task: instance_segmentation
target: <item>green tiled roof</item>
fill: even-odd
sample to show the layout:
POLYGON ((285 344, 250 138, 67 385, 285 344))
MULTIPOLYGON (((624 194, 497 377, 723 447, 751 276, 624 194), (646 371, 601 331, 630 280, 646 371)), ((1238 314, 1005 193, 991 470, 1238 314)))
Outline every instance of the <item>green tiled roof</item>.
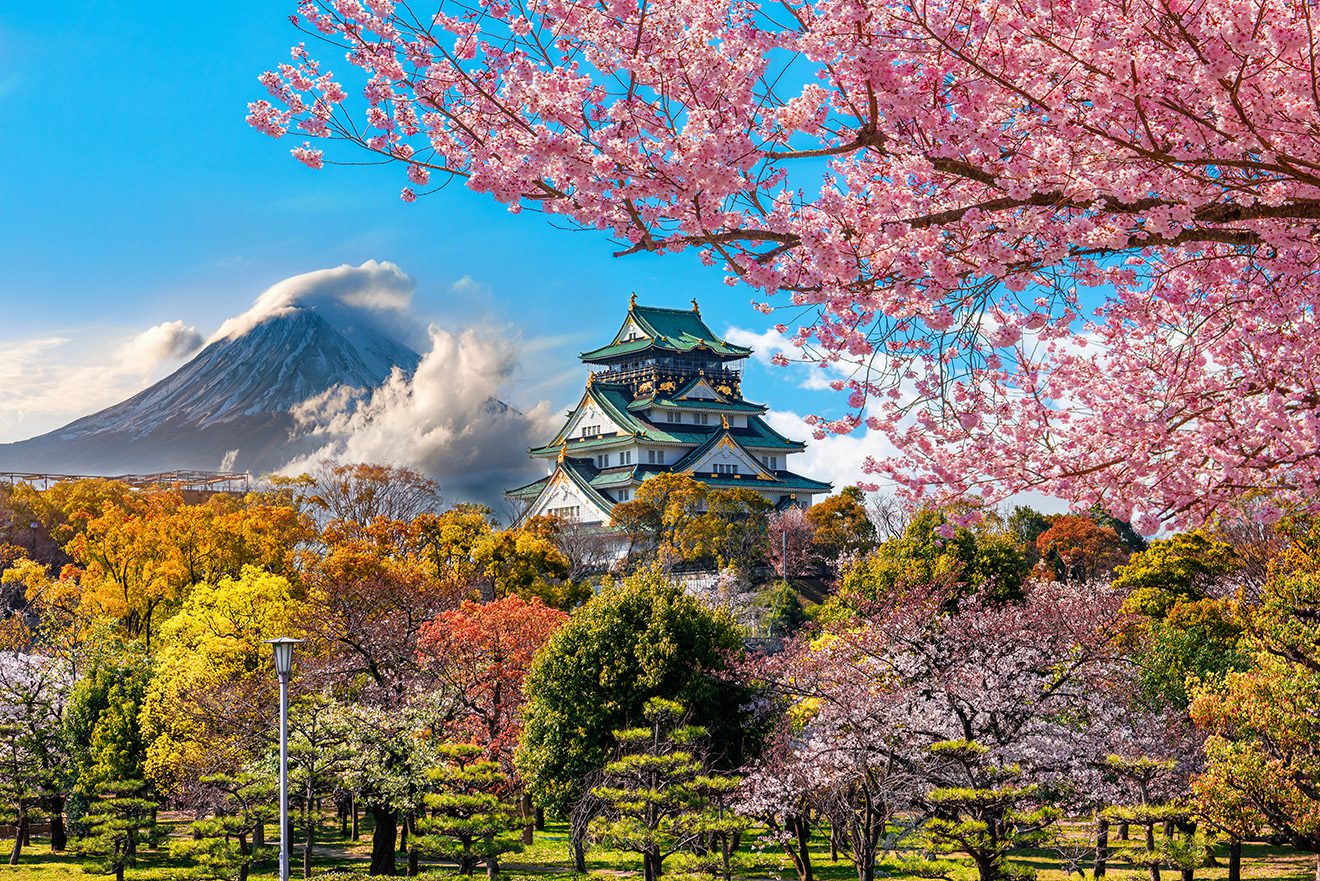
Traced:
POLYGON ((717 337, 701 318, 696 310, 684 310, 639 306, 632 306, 628 315, 647 336, 641 339, 626 341, 621 340, 622 328, 609 345, 581 354, 581 359, 586 362, 607 360, 653 349, 682 353, 705 349, 720 358, 742 358, 751 355, 751 349, 729 343, 717 337))
POLYGON ((504 495, 509 498, 525 500, 534 500, 541 492, 549 482, 550 477, 548 476, 539 479, 528 484, 512 489, 506 491, 504 495))
MULTIPOLYGON (((639 443, 699 447, 724 430, 719 425, 682 427, 651 423, 625 410, 623 414, 628 421, 624 424, 642 436, 634 437, 630 434, 605 435, 588 439, 570 439, 567 444, 571 454, 612 448, 639 443)), ((776 432, 758 416, 749 416, 747 428, 731 428, 728 433, 744 447, 771 451, 794 452, 805 449, 805 444, 785 438, 776 432)), ((613 399, 617 388, 595 384, 588 390, 592 398, 604 408, 604 401, 613 399)), ((561 435, 548 444, 532 449, 530 454, 544 456, 558 454, 564 441, 561 435)), ((620 392, 621 397, 626 400, 626 394, 620 392)))
POLYGON ((764 480, 750 477, 738 478, 725 475, 716 475, 701 473, 693 475, 699 481, 710 486, 719 488, 744 487, 759 491, 774 489, 790 492, 801 492, 815 494, 831 492, 832 484, 811 479, 786 471, 778 471, 775 480, 764 480))
POLYGON ((639 399, 628 406, 631 411, 640 411, 655 407, 663 409, 683 409, 706 410, 735 414, 748 414, 755 415, 764 413, 768 408, 764 405, 757 404, 742 400, 736 400, 725 402, 696 399, 677 401, 667 396, 654 398, 639 399))

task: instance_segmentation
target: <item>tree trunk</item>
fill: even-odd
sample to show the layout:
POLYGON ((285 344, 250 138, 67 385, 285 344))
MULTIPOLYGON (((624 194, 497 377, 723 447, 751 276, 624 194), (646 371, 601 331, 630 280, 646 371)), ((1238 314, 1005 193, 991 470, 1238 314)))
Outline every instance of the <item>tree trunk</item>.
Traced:
POLYGON ((398 817, 395 810, 383 805, 372 805, 367 808, 375 822, 372 838, 371 862, 369 871, 370 875, 397 875, 395 843, 398 817))
POLYGON ((1155 843, 1154 822, 1145 823, 1145 843, 1146 853, 1149 860, 1149 875, 1150 881, 1160 881, 1160 869, 1155 857, 1155 843))
POLYGON ((1129 830, 1129 823, 1125 821, 1120 821, 1119 826, 1119 839, 1125 841, 1129 840, 1130 833, 1129 830))
POLYGON ((115 864, 114 868, 116 881, 124 881, 124 864, 120 862, 115 864))
POLYGON ((523 819, 522 836, 522 844, 528 846, 533 845, 536 820, 535 813, 529 793, 523 791, 520 801, 520 812, 523 819))
POLYGON ((12 866, 17 865, 24 841, 24 833, 27 822, 26 816, 20 815, 18 819, 18 823, 15 829, 15 837, 8 863, 12 866))
POLYGON ((245 834, 239 834, 237 837, 240 853, 243 858, 238 867, 238 873, 236 881, 248 881, 250 869, 250 861, 251 851, 245 834))
POLYGON ((408 844, 411 822, 411 815, 405 815, 402 819, 399 830, 398 850, 402 853, 406 853, 408 849, 408 844))
POLYGON ((351 794, 351 839, 356 842, 360 837, 359 828, 359 812, 355 794, 351 794))
POLYGON ((258 819, 253 825, 251 835, 251 845, 254 852, 258 851, 265 846, 264 829, 264 823, 258 819))
POLYGON ((1096 881, 1105 877, 1107 867, 1109 831, 1109 822, 1105 817, 1097 816, 1096 823, 1096 834, 1095 857, 1093 876, 1096 881))
MULTIPOLYGON (((999 865, 994 859, 981 856, 974 856, 974 860, 978 873, 979 881, 997 881, 1000 877, 999 865)), ((872 870, 872 878, 875 873, 872 870)))
POLYGON ((414 834, 414 842, 409 848, 407 854, 407 873, 409 877, 414 877, 418 874, 419 868, 419 851, 415 841, 415 832, 414 834))
POLYGON ((584 874, 588 871, 585 861, 585 843, 580 831, 575 829, 570 837, 570 847, 572 854, 574 869, 574 873, 584 874))
POLYGON ((51 811, 50 830, 51 852, 63 852, 67 846, 67 829, 64 816, 64 797, 56 797, 52 802, 51 811))
POLYGON ((303 879, 310 878, 312 861, 312 856, 316 827, 315 816, 309 804, 306 827, 307 825, 305 842, 303 850, 303 879))
POLYGON ((487 871, 487 881, 497 881, 499 874, 499 863, 498 856, 494 851, 494 835, 488 835, 484 837, 488 850, 488 855, 485 860, 487 871))
POLYGON ((793 863, 798 876, 799 881, 813 881, 813 872, 810 855, 811 830, 809 821, 805 817, 799 816, 790 816, 786 823, 786 831, 791 834, 793 843, 785 841, 783 846, 793 863))
POLYGON ((535 807, 535 829, 538 831, 544 831, 546 822, 544 809, 540 807, 535 807))
MULTIPOLYGON (((1229 850, 1228 881, 1241 881, 1241 866, 1242 844, 1241 840, 1237 838, 1233 838, 1230 842, 1229 850)), ((1320 872, 1320 865, 1316 871, 1320 872)))
POLYGON ((832 862, 838 862, 838 837, 835 823, 831 820, 829 836, 830 854, 830 858, 832 862))

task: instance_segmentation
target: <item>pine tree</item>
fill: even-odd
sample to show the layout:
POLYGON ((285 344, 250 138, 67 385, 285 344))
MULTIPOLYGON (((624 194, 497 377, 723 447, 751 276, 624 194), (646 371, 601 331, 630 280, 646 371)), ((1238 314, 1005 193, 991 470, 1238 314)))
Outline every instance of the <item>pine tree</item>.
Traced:
POLYGON ((707 739, 706 728, 680 724, 687 710, 681 703, 654 697, 645 703, 644 715, 651 727, 615 731, 621 755, 603 768, 603 783, 591 790, 601 807, 600 815, 590 824, 592 837, 609 846, 641 854, 645 881, 657 881, 667 856, 687 850, 692 854, 685 868, 728 878, 731 873, 733 844, 743 825, 722 807, 722 802, 738 781, 727 775, 708 773, 695 749, 707 739))
POLYGON ((1161 802, 1156 797, 1157 786, 1161 779, 1169 776, 1176 770, 1176 762, 1143 756, 1129 757, 1109 755, 1105 762, 1106 769, 1134 790, 1136 797, 1134 804, 1110 807, 1103 812, 1110 820, 1141 827, 1145 833, 1145 848, 1133 861, 1146 867, 1151 881, 1160 881, 1160 868, 1177 868, 1182 872, 1184 881, 1190 881, 1195 867, 1204 864, 1206 849, 1204 841, 1191 832, 1182 839, 1176 839, 1167 833, 1162 841, 1156 842, 1155 827, 1161 825, 1171 832, 1175 824, 1186 826, 1191 810, 1185 805, 1174 802, 1161 802))
POLYGON ((78 842, 77 848, 80 853, 101 858, 97 867, 102 874, 114 874, 117 881, 123 881, 125 868, 135 864, 138 846, 148 841, 154 832, 157 803, 147 796, 147 784, 140 779, 111 781, 102 783, 82 820, 89 833, 78 842))
POLYGON ((521 845, 504 837, 518 822, 515 810, 503 799, 510 783, 497 762, 484 759, 484 749, 474 743, 444 744, 438 750, 442 763, 429 774, 436 791, 427 794, 423 800, 430 814, 418 823, 417 849, 457 862, 460 874, 471 876, 478 864, 485 862, 488 877, 493 880, 499 875, 499 854, 520 849, 521 845))
POLYGON ((927 823, 926 831, 932 851, 939 853, 964 853, 975 862, 981 881, 996 881, 1013 874, 1005 859, 1011 850, 1041 843, 1046 837, 1046 830, 1059 816, 1057 809, 1041 804, 1038 785, 1017 785, 1021 771, 1017 766, 997 764, 989 760, 987 747, 970 741, 950 741, 933 744, 928 750, 935 760, 949 762, 953 779, 962 778, 966 785, 935 788, 926 795, 932 817, 927 823))
POLYGON ((233 775, 223 774, 208 776, 198 782, 219 796, 219 804, 213 816, 199 819, 191 824, 192 837, 173 842, 170 847, 171 855, 187 859, 193 863, 192 878, 247 881, 251 865, 256 856, 254 844, 249 839, 255 825, 271 821, 277 805, 277 790, 274 776, 268 768, 257 771, 248 770, 233 775))

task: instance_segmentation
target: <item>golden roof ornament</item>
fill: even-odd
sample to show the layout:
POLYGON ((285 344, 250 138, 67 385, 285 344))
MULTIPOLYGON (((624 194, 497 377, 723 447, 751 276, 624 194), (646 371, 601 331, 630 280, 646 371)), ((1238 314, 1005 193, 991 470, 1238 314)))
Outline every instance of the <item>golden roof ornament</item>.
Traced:
POLYGON ((560 451, 557 458, 557 463, 563 463, 566 458, 568 444, 565 440, 561 445, 560 451))
POLYGON ((730 426, 729 423, 727 414, 721 414, 722 425, 723 429, 728 430, 730 426))
POLYGON ((636 307, 637 303, 637 296, 635 292, 632 292, 630 297, 629 306, 629 310, 632 311, 636 307))
POLYGON ((691 303, 692 301, 692 311, 698 315, 700 315, 700 311, 697 298, 693 297, 691 303))

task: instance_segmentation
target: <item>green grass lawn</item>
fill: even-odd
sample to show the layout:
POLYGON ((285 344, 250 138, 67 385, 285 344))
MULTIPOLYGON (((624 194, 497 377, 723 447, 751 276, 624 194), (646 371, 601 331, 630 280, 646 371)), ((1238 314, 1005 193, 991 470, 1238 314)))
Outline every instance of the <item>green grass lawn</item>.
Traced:
MULTIPOLYGON (((566 826, 552 823, 536 834, 534 843, 521 851, 503 856, 504 875, 511 881, 567 881, 574 878, 566 826)), ((96 877, 95 860, 71 854, 51 854, 46 841, 35 838, 16 866, 0 865, 0 881, 79 881, 96 877)), ((1315 877, 1315 857, 1287 848, 1248 843, 1243 849, 1243 881, 1312 881, 1315 877)), ((335 871, 365 874, 369 860, 370 830, 367 826, 356 843, 341 837, 338 826, 328 818, 318 830, 319 841, 314 850, 313 876, 335 871)), ((1063 866, 1069 857, 1076 858, 1084 848, 1085 823, 1062 827, 1060 846, 1020 852, 1013 861, 1037 871, 1039 881, 1081 881, 1076 874, 1070 876, 1063 866)), ((747 835, 740 850, 741 878, 796 880, 790 861, 779 849, 747 835)), ((183 881, 195 878, 187 864, 170 856, 167 843, 141 850, 137 865, 126 872, 126 881, 183 881)), ((640 874, 640 861, 634 854, 594 847, 587 852, 588 874, 603 881, 640 874)), ((850 881, 856 875, 845 853, 831 861, 827 842, 818 839, 812 851, 818 881, 850 881)), ((1147 870, 1124 861, 1123 853, 1138 846, 1135 836, 1131 842, 1112 841, 1115 853, 1109 864, 1108 881, 1146 881, 1147 870)), ((276 877, 277 842, 269 842, 250 877, 254 881, 270 881, 276 877)), ((1215 849, 1220 865, 1197 870, 1196 881, 1225 881, 1227 874, 1227 846, 1222 844, 1215 849)), ((428 876, 457 876, 451 868, 424 860, 423 869, 428 876)), ((170 836, 186 835, 186 822, 165 817, 170 836)), ((301 877, 302 851, 295 846, 290 863, 294 879, 301 877)), ((966 881, 975 881, 975 872, 966 861, 954 860, 966 867, 960 871, 966 881)), ((1179 881, 1178 873, 1165 871, 1164 881, 1179 881)), ((6 856, 12 842, 0 842, 6 856)), ((402 873, 407 860, 400 854, 399 867, 402 873)), ((902 878, 882 871, 880 876, 902 878)), ((1083 864, 1089 875, 1089 861, 1083 864)))

